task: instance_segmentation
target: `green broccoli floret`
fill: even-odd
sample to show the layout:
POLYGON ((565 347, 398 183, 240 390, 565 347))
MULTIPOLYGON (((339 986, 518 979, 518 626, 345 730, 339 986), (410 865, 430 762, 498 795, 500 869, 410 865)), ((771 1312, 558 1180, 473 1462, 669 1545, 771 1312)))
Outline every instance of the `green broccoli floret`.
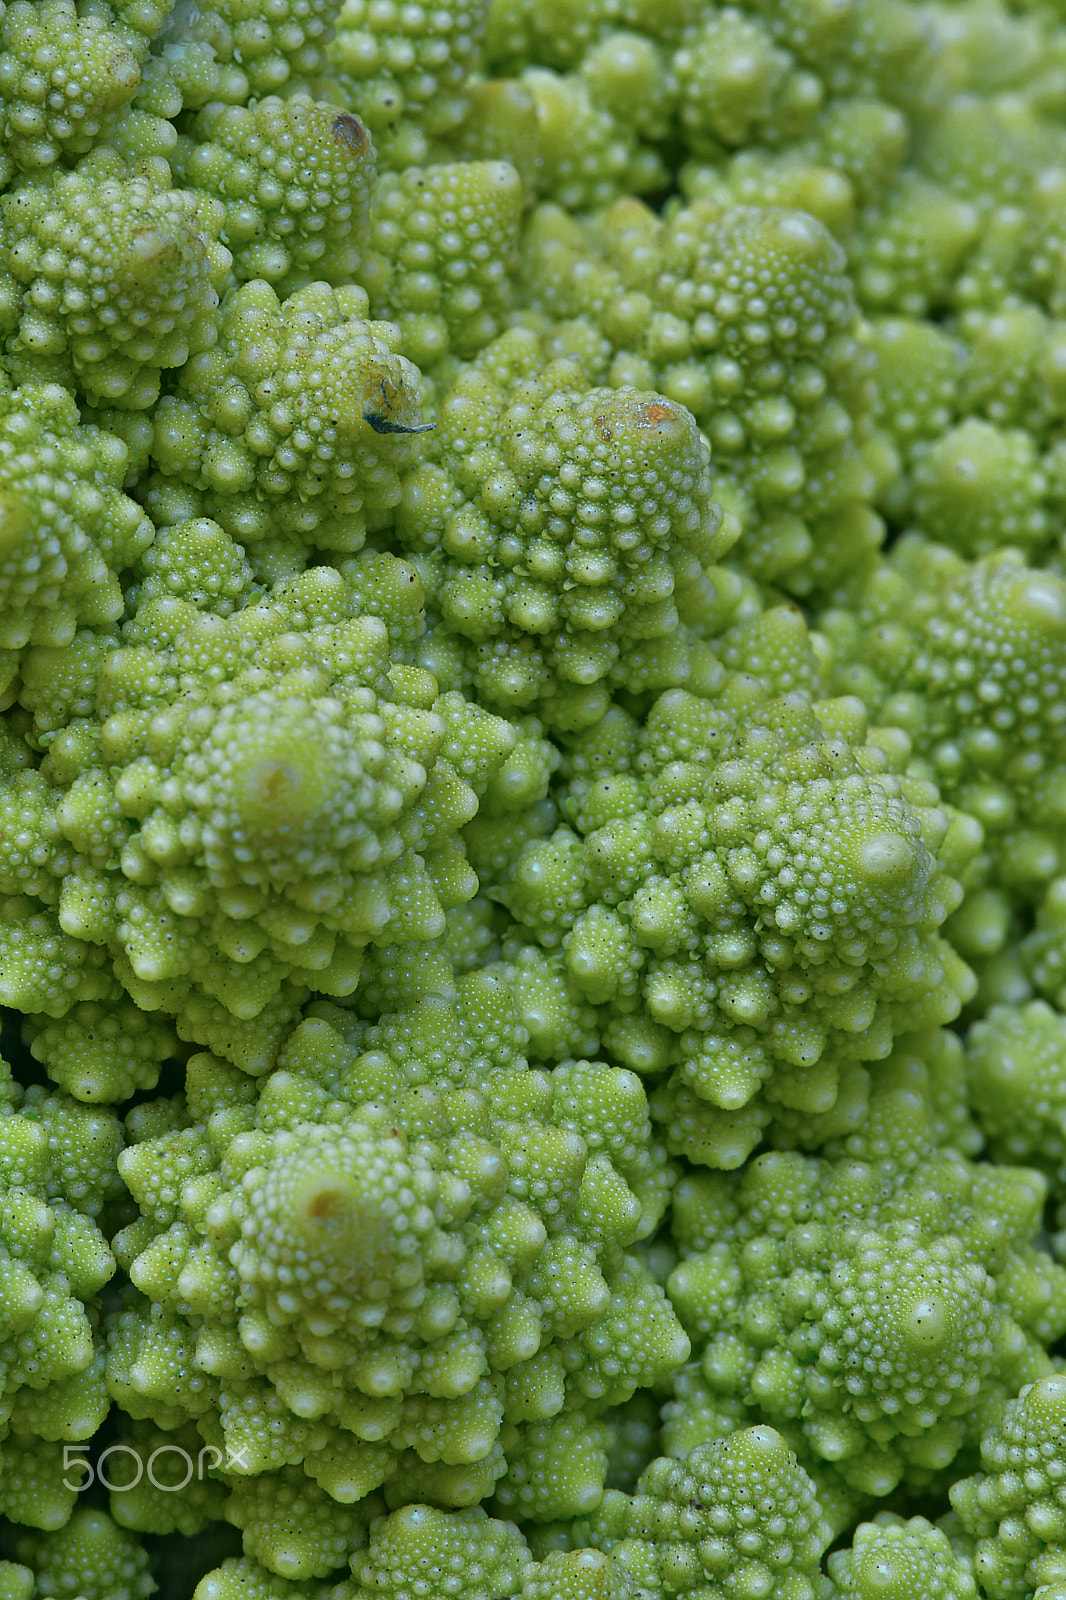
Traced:
MULTIPOLYGON (((444 908, 469 898, 477 887, 453 836, 478 808, 475 790, 509 752, 515 735, 500 719, 470 709, 457 697, 439 697, 427 674, 389 679, 389 635, 378 617, 359 617, 360 602, 335 569, 318 569, 293 582, 270 606, 248 606, 227 620, 173 599, 150 600, 140 610, 139 633, 103 661, 95 697, 100 723, 89 734, 80 762, 45 767, 56 778, 51 813, 41 812, 7 869, 12 885, 59 901, 59 923, 68 936, 109 948, 134 999, 149 1009, 177 1010, 190 984, 240 1017, 253 1019, 289 980, 313 973, 320 993, 348 994, 358 981, 359 948, 388 930, 390 939, 433 939, 444 927, 444 908), (50 861, 55 890, 28 877, 29 862, 50 861), (213 960, 196 929, 207 918, 213 960)), ((13 785, 42 799, 42 773, 17 774, 13 785)), ((29 1009, 50 1010, 50 996, 43 993, 29 1009)), ((70 1000, 80 998, 71 973, 70 1000)))
POLYGON ((79 1507, 62 1530, 41 1534, 24 1534, 15 1541, 15 1554, 34 1571, 36 1585, 33 1594, 55 1600, 146 1600, 157 1587, 149 1571, 147 1554, 135 1537, 119 1527, 102 1511, 79 1507))
MULTIPOLYGON (((971 824, 955 826, 929 790, 895 775, 881 747, 859 743, 866 731, 852 704, 812 701, 801 691, 765 699, 749 677, 736 676, 703 700, 676 689, 653 703, 642 728, 613 713, 628 736, 626 751, 609 748, 602 723, 573 751, 574 778, 560 796, 569 824, 523 845, 491 891, 544 950, 560 950, 569 982, 585 999, 667 1031, 666 1059, 676 1067, 655 1109, 675 1152, 715 1165, 736 1166, 755 1148, 775 1103, 813 1114, 833 1107, 842 1061, 888 1055, 895 1031, 950 1019, 972 991, 972 979, 935 930, 962 894, 945 869, 966 859, 976 843, 971 824)), ((776 638, 790 640, 791 624, 785 612, 776 638)))
POLYGON ((9 1094, 0 1122, 0 1434, 3 1440, 0 1474, 0 1511, 18 1521, 48 1529, 59 1528, 70 1514, 77 1485, 68 1477, 69 1455, 60 1442, 86 1440, 97 1431, 109 1408, 99 1347, 100 1292, 115 1273, 115 1259, 95 1218, 118 1192, 116 1163, 123 1132, 113 1113, 80 1105, 66 1097, 34 1089, 9 1094))
MULTIPOLYGON (((270 1475, 293 1461, 343 1505, 381 1485, 431 1482, 434 1498, 460 1505, 491 1492, 536 1521, 588 1511, 603 1493, 606 1430, 591 1419, 674 1369, 689 1347, 660 1287, 626 1248, 654 1227, 667 1195, 661 1150, 650 1148, 645 1096, 635 1076, 594 1062, 568 1063, 549 1075, 529 1072, 520 1054, 508 1068, 483 1049, 513 1006, 500 979, 472 974, 458 983, 456 1008, 437 998, 383 1026, 336 1029, 319 1017, 297 1028, 253 1109, 246 1096, 210 1118, 220 1136, 223 1116, 233 1139, 219 1159, 193 1122, 138 1141, 119 1162, 141 1217, 115 1241, 133 1282, 151 1304, 133 1304, 112 1324, 108 1379, 115 1396, 164 1427, 183 1413, 197 1419, 207 1441, 224 1438, 230 1470, 260 1476, 271 1504, 281 1491, 270 1475), (181 1351, 194 1346, 203 1381, 189 1389, 175 1367, 181 1351), (446 1062, 455 1086, 441 1093, 446 1062)), ((246 1532, 246 1550, 283 1575, 325 1575, 333 1565, 293 1565, 246 1532)), ((196 1094, 230 1094, 228 1070, 202 1056, 196 1094)), ((237 1479, 230 1520, 258 1516, 237 1479)))
POLYGON ((4 1560, 0 1562, 0 1595, 3 1600, 33 1600, 35 1592, 35 1575, 28 1567, 4 1560))
POLYGON ((522 1581, 532 1562, 528 1549, 515 1526, 489 1518, 479 1509, 448 1515, 424 1505, 413 1504, 391 1514, 373 1531, 367 1548, 353 1556, 352 1566, 354 1581, 344 1600, 366 1600, 385 1593, 397 1600, 408 1600, 438 1585, 452 1600, 488 1600, 500 1594, 526 1594, 522 1581))
POLYGON ((101 147, 87 155, 74 172, 61 172, 51 181, 30 178, 10 189, 0 200, 0 263, 18 288, 7 319, 13 324, 6 346, 12 370, 27 379, 56 379, 80 387, 91 402, 135 411, 150 408, 159 396, 161 371, 179 367, 215 342, 218 332, 218 291, 231 265, 230 253, 217 242, 224 214, 218 202, 204 193, 172 188, 168 165, 160 159, 132 171, 114 152, 101 147))
POLYGON ((379 0, 345 0, 338 18, 336 34, 329 47, 326 87, 341 103, 357 105, 390 169, 399 170, 425 162, 433 140, 450 140, 468 112, 489 8, 488 0, 447 0, 432 5, 384 3, 379 0))
POLYGON ((1056 1373, 1025 1386, 1016 1400, 1009 1401, 999 1425, 989 1430, 981 1444, 981 1471, 953 1485, 950 1500, 964 1529, 975 1540, 974 1569, 983 1594, 994 1600, 1047 1587, 1050 1595, 1062 1580, 1064 1523, 1058 1495, 1066 1382, 1056 1373))
POLYGON ((595 226, 558 228, 549 212, 531 223, 529 289, 534 303, 557 316, 583 315, 609 343, 610 381, 652 387, 690 409, 708 437, 719 476, 717 491, 740 518, 744 532, 737 554, 757 576, 805 593, 869 558, 883 532, 869 505, 882 472, 870 438, 871 358, 860 327, 844 252, 823 225, 808 214, 771 205, 729 205, 698 199, 661 222, 631 201, 618 202, 595 226))
POLYGON ((695 1344, 704 1382, 713 1396, 740 1398, 775 1425, 799 1424, 805 1455, 845 1465, 848 1482, 868 1494, 885 1495, 905 1474, 946 1467, 964 1445, 976 1445, 982 1414, 997 1386, 1004 1401, 1027 1376, 1046 1371, 1045 1340, 1066 1318, 1066 1274, 1034 1241, 1047 1187, 1032 1170, 971 1166, 952 1151, 935 1154, 922 1101, 907 1090, 873 1096, 861 1133, 827 1143, 820 1157, 767 1152, 735 1176, 710 1175, 684 1180, 674 1205, 674 1223, 682 1258, 668 1281, 669 1294, 695 1344))
POLYGON ((254 574, 243 549, 216 523, 207 518, 194 517, 160 525, 150 546, 133 565, 136 581, 127 591, 127 603, 137 608, 155 597, 171 596, 188 601, 212 615, 227 616, 254 597, 254 574))
POLYGON ((1066 1099, 1066 1017, 1039 999, 1020 1006, 996 1005, 971 1028, 967 1042, 967 1076, 974 1107, 998 1157, 1033 1164, 1057 1179, 1066 1155, 1066 1099))
POLYGON ((0 645, 13 651, 29 644, 53 647, 69 644, 78 626, 95 627, 115 622, 122 614, 123 598, 116 574, 144 554, 155 536, 152 524, 133 500, 121 492, 129 454, 121 441, 98 427, 82 425, 73 396, 57 383, 12 388, 0 397, 0 522, 3 556, 0 573, 0 645))
POLYGON ((837 652, 837 688, 860 695, 879 720, 903 728, 944 798, 965 809, 984 828, 989 874, 996 886, 1035 898, 1056 872, 1062 730, 1060 681, 1066 668, 1066 586, 1054 572, 1027 566, 1019 550, 1008 548, 971 564, 914 534, 896 544, 890 558, 855 596, 856 611, 833 610, 820 619, 837 652))
MULTIPOLYGON (((282 0, 265 10, 251 0, 212 0, 201 8, 193 6, 191 14, 171 11, 161 32, 161 40, 173 46, 177 81, 198 67, 208 79, 201 89, 194 75, 192 87, 197 98, 239 98, 297 91, 316 80, 325 65, 326 54, 341 6, 341 0, 282 0), (235 81, 218 71, 224 64, 240 68, 240 77, 235 81), (210 74, 195 46, 202 41, 207 47, 210 74), (192 63, 182 62, 183 47, 192 55, 192 63)), ((132 0, 113 0, 119 10, 129 10, 134 27, 142 24, 145 7, 132 0)))
POLYGON ((266 1476, 235 1481, 225 1508, 226 1519, 242 1531, 244 1552, 276 1574, 292 1579, 326 1576, 342 1565, 364 1537, 366 1518, 359 1508, 338 1503, 296 1468, 290 1467, 266 1476))
POLYGON ((887 1597, 897 1600, 972 1600, 977 1590, 970 1563, 961 1558, 945 1533, 920 1516, 906 1521, 890 1513, 881 1513, 873 1522, 861 1524, 849 1549, 836 1551, 829 1557, 828 1566, 835 1594, 848 1600, 878 1600, 887 1597))
POLYGON ((0 29, 0 127, 3 133, 5 182, 10 181, 12 168, 31 173, 52 165, 63 157, 83 153, 112 135, 117 117, 133 98, 142 79, 138 57, 108 25, 105 16, 79 14, 72 0, 46 0, 40 5, 18 0, 8 8, 0 29))
POLYGON ((518 173, 507 161, 454 163, 385 174, 375 194, 370 234, 373 252, 365 261, 361 278, 370 290, 374 313, 397 321, 405 352, 423 368, 430 368, 450 351, 467 358, 495 337, 512 302, 512 283, 517 264, 522 191, 518 173))
POLYGON ((295 94, 285 100, 271 95, 247 107, 210 103, 195 120, 192 133, 179 139, 170 163, 177 177, 191 188, 214 196, 226 207, 222 238, 232 254, 234 275, 241 280, 266 279, 284 295, 316 279, 343 285, 351 280, 364 249, 374 171, 373 149, 361 119, 332 105, 295 94))
POLYGON ((356 551, 363 545, 368 524, 381 519, 400 498, 399 468, 413 456, 413 436, 421 429, 417 369, 395 350, 399 335, 391 324, 366 321, 367 297, 362 289, 312 284, 281 302, 267 282, 256 278, 231 294, 224 303, 220 343, 183 367, 177 391, 159 404, 151 456, 158 473, 150 500, 180 482, 195 491, 198 513, 215 519, 240 543, 253 543, 282 534, 336 551, 356 551))
POLYGON ((248 1558, 231 1558, 202 1578, 195 1591, 194 1600, 336 1600, 338 1593, 343 1596, 343 1589, 339 1591, 331 1585, 289 1581, 271 1574, 248 1558))
POLYGON ((731 1598, 759 1593, 773 1598, 796 1595, 801 1600, 816 1593, 817 1566, 831 1535, 815 1498, 814 1487, 777 1431, 758 1425, 694 1450, 684 1463, 660 1458, 648 1465, 632 1497, 609 1490, 601 1509, 587 1526, 590 1542, 608 1552, 634 1580, 639 1589, 687 1596, 715 1593, 731 1598))
POLYGON ((420 659, 445 682, 472 683, 479 696, 514 714, 533 706, 565 727, 597 722, 608 706, 608 682, 638 690, 681 681, 698 655, 703 620, 723 608, 712 567, 734 537, 715 506, 705 444, 686 409, 654 393, 588 386, 570 360, 543 364, 544 350, 534 334, 516 329, 491 345, 445 396, 426 460, 405 477, 397 530, 436 598, 420 659))

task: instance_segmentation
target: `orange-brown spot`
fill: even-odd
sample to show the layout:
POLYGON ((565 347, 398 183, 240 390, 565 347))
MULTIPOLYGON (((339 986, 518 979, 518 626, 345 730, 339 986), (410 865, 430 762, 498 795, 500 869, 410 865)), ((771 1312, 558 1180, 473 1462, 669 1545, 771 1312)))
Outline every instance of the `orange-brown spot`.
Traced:
POLYGON ((674 408, 665 402, 659 401, 653 401, 646 404, 642 409, 642 420, 645 426, 654 426, 663 422, 673 420, 675 416, 674 408))
POLYGON ((337 142, 345 145, 352 150, 363 150, 367 137, 365 128, 360 119, 352 113, 342 112, 335 117, 332 126, 332 133, 337 142))
POLYGON ((263 763, 253 776, 255 798, 260 805, 276 808, 287 803, 298 790, 300 783, 300 773, 294 766, 282 761, 269 761, 263 763))
POLYGON ((138 266, 154 265, 175 252, 175 240, 169 233, 160 228, 149 227, 141 230, 134 235, 130 242, 129 253, 130 262, 138 266))
POLYGON ((308 1206, 308 1214, 314 1221, 332 1221, 343 1203, 336 1190, 326 1189, 318 1192, 308 1206))
POLYGON ((130 91, 136 88, 141 80, 141 71, 135 57, 123 47, 118 47, 109 58, 107 67, 108 75, 116 88, 123 91, 130 91))

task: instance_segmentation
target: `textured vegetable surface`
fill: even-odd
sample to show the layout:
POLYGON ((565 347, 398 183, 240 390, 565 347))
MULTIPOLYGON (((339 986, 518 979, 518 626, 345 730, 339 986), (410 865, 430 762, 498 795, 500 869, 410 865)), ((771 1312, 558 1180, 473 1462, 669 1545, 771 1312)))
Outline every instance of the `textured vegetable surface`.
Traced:
POLYGON ((1066 1543, 1066 20, 1036 0, 7 0, 0 29, 0 1600, 888 1600, 1065 1600, 1066 1543))

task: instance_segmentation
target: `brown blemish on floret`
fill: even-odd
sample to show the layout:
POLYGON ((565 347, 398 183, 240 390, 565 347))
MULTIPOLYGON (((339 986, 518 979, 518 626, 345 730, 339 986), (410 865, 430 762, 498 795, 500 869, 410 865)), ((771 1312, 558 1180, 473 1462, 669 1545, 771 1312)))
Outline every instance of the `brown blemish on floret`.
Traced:
POLYGON ((331 131, 335 140, 340 144, 346 145, 354 151, 362 152, 367 142, 366 128, 358 117, 348 112, 341 112, 334 118, 331 131))

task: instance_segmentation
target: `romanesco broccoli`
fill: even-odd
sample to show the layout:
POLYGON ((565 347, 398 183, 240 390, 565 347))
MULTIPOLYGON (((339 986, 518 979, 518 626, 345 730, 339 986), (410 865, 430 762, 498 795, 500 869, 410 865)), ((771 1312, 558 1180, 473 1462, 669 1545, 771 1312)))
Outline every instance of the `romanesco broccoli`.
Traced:
POLYGON ((7 0, 0 33, 0 1600, 690 1600, 1064 1600, 1066 1583, 1066 29, 1061 6, 1029 0, 7 0))

